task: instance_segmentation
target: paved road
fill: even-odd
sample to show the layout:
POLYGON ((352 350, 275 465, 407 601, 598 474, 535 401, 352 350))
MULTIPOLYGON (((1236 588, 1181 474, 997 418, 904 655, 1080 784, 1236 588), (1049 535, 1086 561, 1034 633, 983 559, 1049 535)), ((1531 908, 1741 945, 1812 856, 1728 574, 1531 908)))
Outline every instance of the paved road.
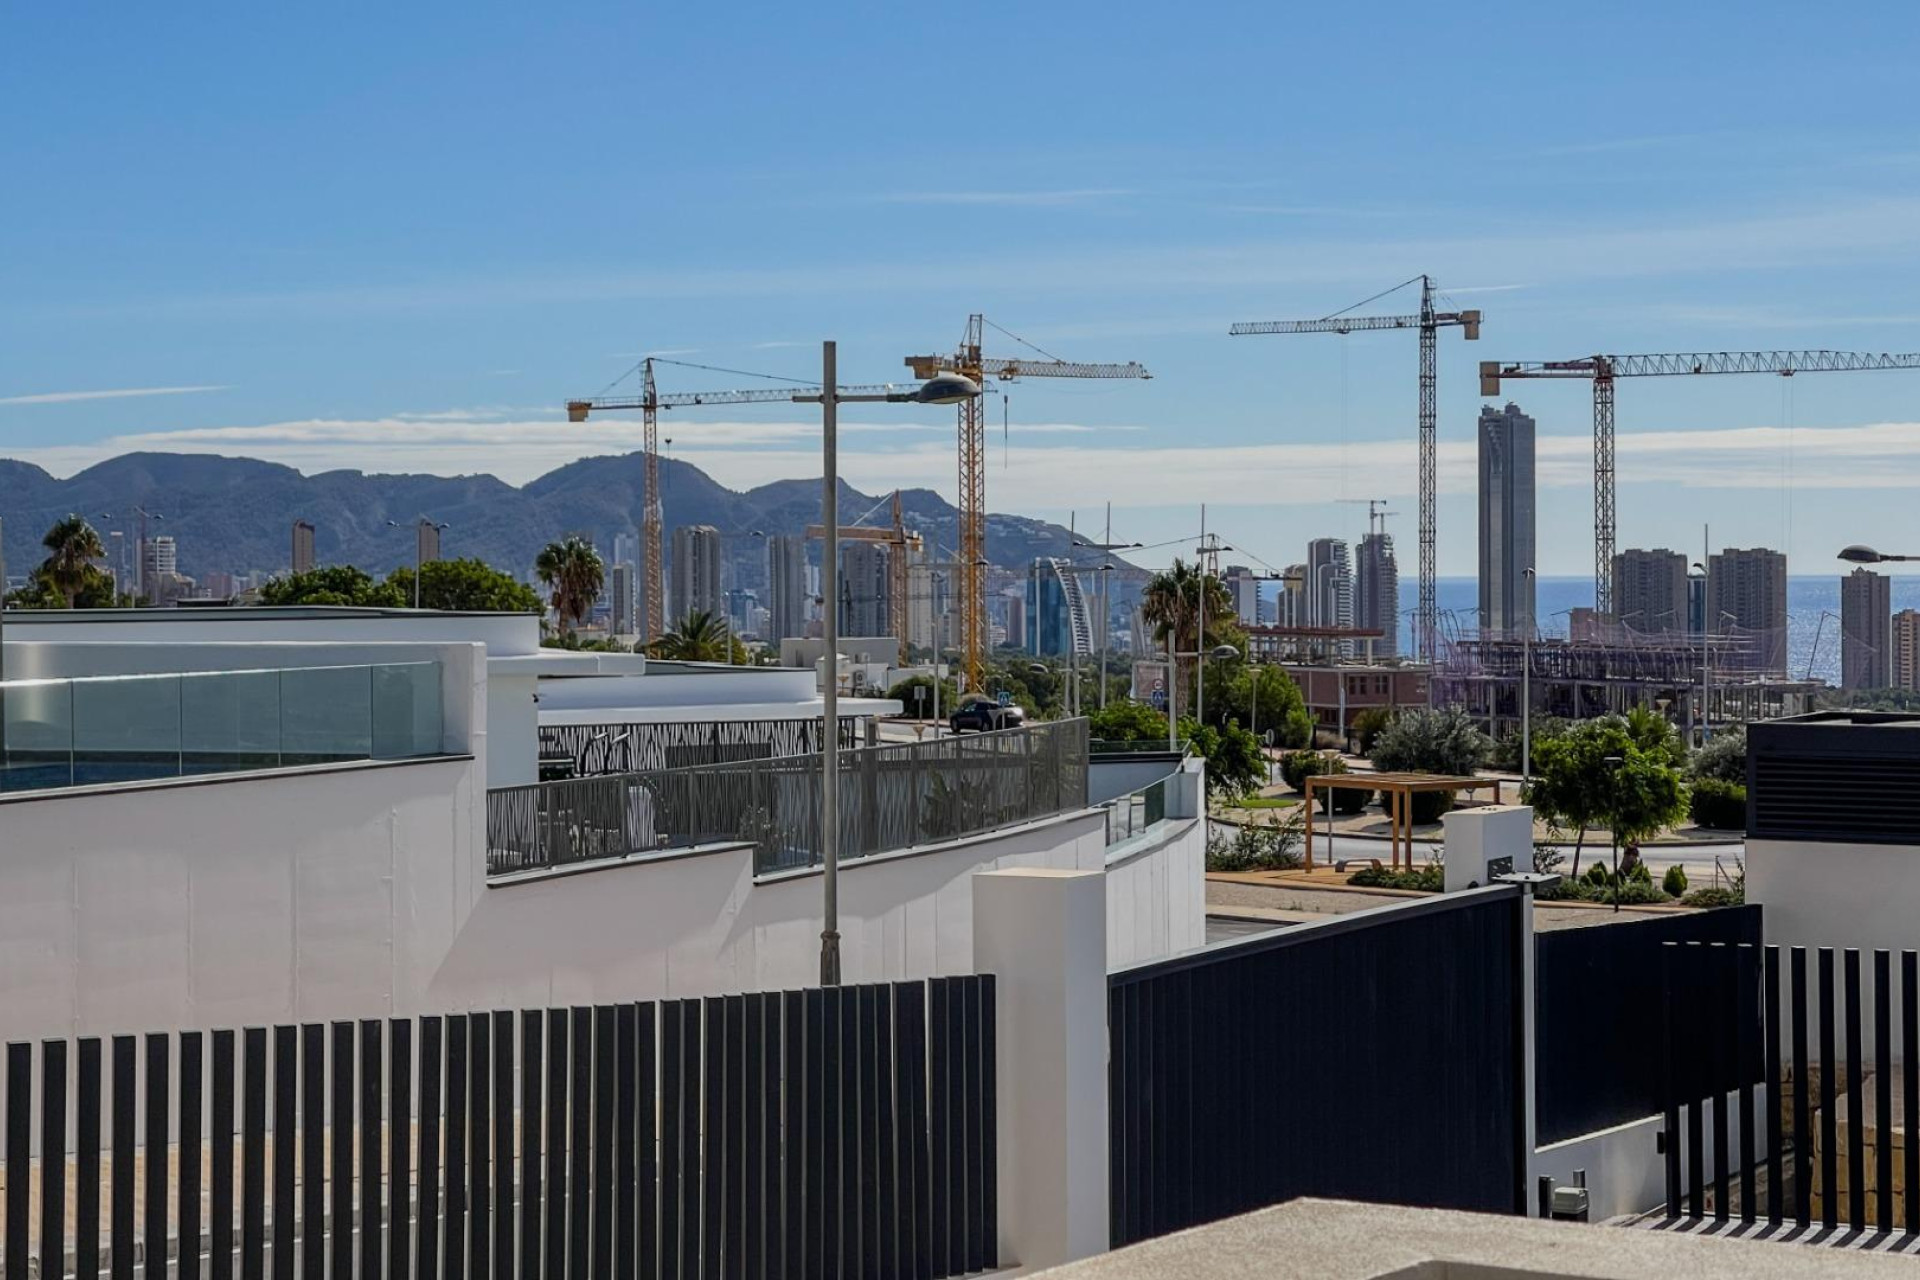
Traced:
MULTIPOLYGON (((1728 875, 1734 872, 1736 862, 1744 857, 1744 842, 1730 842, 1716 845, 1682 846, 1647 845, 1642 847, 1643 858, 1656 876, 1671 865, 1682 865, 1696 887, 1711 881, 1717 857, 1728 875)), ((1359 837, 1335 835, 1330 839, 1333 857, 1350 859, 1386 858, 1388 846, 1386 841, 1359 837)), ((1438 853, 1440 841, 1433 839, 1416 838, 1413 845, 1416 862, 1438 853)), ((1588 842, 1582 857, 1583 870, 1593 857, 1611 858, 1611 850, 1606 843, 1588 842)), ((1329 838, 1323 833, 1315 833, 1315 862, 1323 862, 1328 858, 1329 838)), ((1571 867, 1574 848, 1571 842, 1556 846, 1567 857, 1562 869, 1571 867)))

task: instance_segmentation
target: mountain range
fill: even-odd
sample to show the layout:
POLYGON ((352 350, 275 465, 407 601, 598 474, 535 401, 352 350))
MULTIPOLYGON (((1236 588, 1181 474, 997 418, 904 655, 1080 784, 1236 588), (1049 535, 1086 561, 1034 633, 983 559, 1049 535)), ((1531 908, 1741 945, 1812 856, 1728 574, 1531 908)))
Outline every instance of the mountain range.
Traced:
MULTIPOLYGON (((319 563, 352 563, 378 574, 412 561, 412 523, 422 517, 447 524, 441 550, 447 557, 475 557, 523 578, 543 544, 570 533, 587 535, 610 560, 615 534, 635 531, 640 514, 645 458, 637 453, 579 459, 517 487, 486 474, 455 477, 373 474, 347 469, 307 475, 281 464, 208 454, 131 453, 108 459, 63 480, 30 463, 0 458, 0 506, 7 572, 18 579, 45 557, 39 541, 47 528, 69 512, 85 516, 103 535, 120 530, 132 545, 140 506, 155 514, 148 534, 174 536, 180 573, 202 578, 211 571, 284 573, 290 565, 291 523, 300 518, 313 524, 319 563)), ((765 545, 752 533, 797 535, 821 517, 819 479, 777 480, 743 492, 727 489, 690 462, 661 458, 661 495, 666 530, 703 523, 721 530, 733 582, 753 588, 764 582, 765 545)), ((1063 526, 1016 515, 990 514, 986 550, 993 564, 1021 570, 1037 556, 1067 556, 1071 535, 1063 526)), ((957 509, 930 489, 902 490, 903 521, 928 541, 930 558, 952 560, 958 531, 957 509)), ((885 495, 864 494, 841 482, 840 517, 846 523, 879 506, 866 524, 888 524, 885 495)), ((1115 597, 1135 573, 1115 573, 1115 597)))

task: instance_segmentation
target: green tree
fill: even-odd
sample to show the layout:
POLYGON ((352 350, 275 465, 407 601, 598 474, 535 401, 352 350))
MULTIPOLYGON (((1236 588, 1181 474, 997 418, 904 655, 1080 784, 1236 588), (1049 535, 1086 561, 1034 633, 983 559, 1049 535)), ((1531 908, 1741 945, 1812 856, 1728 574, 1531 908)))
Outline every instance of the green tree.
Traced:
MULTIPOLYGON (((532 588, 477 558, 430 561, 421 566, 419 604, 425 609, 484 612, 540 613, 544 609, 538 594, 532 588)), ((413 602, 415 568, 404 566, 390 573, 386 584, 394 589, 403 601, 413 602)))
POLYGON ((1746 762, 1747 750, 1745 725, 1734 724, 1716 731, 1703 747, 1694 754, 1691 761, 1691 773, 1696 780, 1711 779, 1744 787, 1746 780, 1746 762))
POLYGON ((550 590, 550 603, 558 619, 562 634, 571 635, 589 614, 602 589, 604 581, 604 564, 599 554, 588 540, 576 534, 568 534, 564 539, 549 544, 540 551, 535 562, 536 575, 550 590))
POLYGON ((134 603, 130 596, 116 597, 112 576, 96 565, 87 565, 78 578, 69 605, 69 597, 49 580, 43 566, 35 568, 27 584, 5 595, 6 608, 26 610, 55 610, 69 607, 87 609, 109 608, 134 603))
POLYGON ((70 514, 54 524, 43 537, 42 544, 50 553, 36 573, 51 590, 63 598, 66 609, 74 608, 81 591, 92 584, 93 576, 101 573, 95 562, 105 558, 105 549, 97 531, 81 516, 70 514))
POLYGON ((1238 798, 1265 782, 1266 764, 1258 740, 1232 720, 1219 728, 1201 724, 1190 717, 1180 717, 1179 732, 1206 761, 1207 788, 1211 795, 1238 798))
MULTIPOLYGON (((886 691, 886 698, 901 702, 905 713, 922 717, 932 717, 935 711, 935 680, 930 675, 916 675, 897 682, 886 691), (925 691, 916 695, 916 689, 925 691)), ((937 703, 940 716, 944 717, 950 714, 957 705, 959 695, 956 683, 951 678, 937 681, 938 693, 937 703)))
MULTIPOLYGON (((1176 557, 1168 570, 1151 576, 1141 594, 1142 618, 1153 627, 1156 641, 1169 652, 1194 653, 1224 641, 1236 615, 1231 594, 1218 578, 1176 557), (1207 635, 1200 633, 1203 600, 1207 635)), ((1192 658, 1179 659, 1183 686, 1191 687, 1192 658)))
POLYGON ((1602 823, 1611 831, 1616 854, 1620 844, 1639 841, 1679 821, 1687 812, 1680 772, 1663 743, 1644 746, 1636 742, 1626 717, 1610 716, 1578 724, 1562 735, 1534 744, 1534 779, 1527 793, 1528 802, 1550 823, 1578 831, 1571 874, 1577 878, 1586 835, 1591 826, 1602 823))
POLYGON ((1419 707, 1402 710, 1374 739, 1369 758, 1378 770, 1396 772, 1425 772, 1470 777, 1485 765, 1493 746, 1461 707, 1431 708, 1419 707))
POLYGON ((1209 661, 1205 711, 1208 722, 1217 725, 1236 719, 1263 740, 1270 730, 1276 747, 1297 748, 1311 744, 1314 725, 1298 686, 1283 668, 1270 664, 1254 665, 1233 659, 1209 661))
POLYGON ((260 588, 258 603, 269 606, 325 605, 400 608, 410 603, 391 582, 377 582, 363 570, 351 565, 330 565, 271 579, 260 588))
POLYGON ((649 655, 657 658, 685 661, 724 663, 733 661, 732 646, 734 641, 722 618, 709 611, 691 611, 646 647, 649 655))
POLYGON ((1119 742, 1150 741, 1166 742, 1168 726, 1165 715, 1144 703, 1128 700, 1111 702, 1104 708, 1096 709, 1089 717, 1091 737, 1097 740, 1119 742))
POLYGON ((1643 705, 1632 708, 1624 718, 1628 734, 1636 746, 1643 751, 1659 755, 1676 767, 1683 767, 1687 763, 1688 749, 1672 722, 1651 708, 1643 705))

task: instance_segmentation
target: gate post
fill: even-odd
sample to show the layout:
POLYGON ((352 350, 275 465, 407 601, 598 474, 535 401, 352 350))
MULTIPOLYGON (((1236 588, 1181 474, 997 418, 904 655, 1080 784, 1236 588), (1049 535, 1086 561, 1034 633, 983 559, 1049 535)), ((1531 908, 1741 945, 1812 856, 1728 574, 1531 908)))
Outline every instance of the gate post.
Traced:
POLYGON ((977 873, 973 878, 974 968, 995 977, 999 1265, 1027 1269, 1061 1264, 1109 1249, 1109 1118, 1105 872, 1021 868, 977 873))

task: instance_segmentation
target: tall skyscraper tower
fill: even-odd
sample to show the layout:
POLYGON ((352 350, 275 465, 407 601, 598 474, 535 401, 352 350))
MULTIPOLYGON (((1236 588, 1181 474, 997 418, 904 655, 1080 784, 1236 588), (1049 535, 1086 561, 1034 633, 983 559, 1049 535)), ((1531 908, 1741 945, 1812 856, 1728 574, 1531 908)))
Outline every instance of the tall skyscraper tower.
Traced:
POLYGON ((836 598, 841 611, 841 635, 848 637, 879 637, 891 635, 891 548, 884 544, 850 540, 840 546, 840 583, 836 598))
POLYGON ((1841 580, 1841 687, 1848 690, 1887 688, 1891 682, 1892 665, 1890 589, 1890 577, 1862 567, 1855 569, 1841 580))
POLYGON ((1684 554, 1664 548, 1650 550, 1630 549, 1615 554, 1612 573, 1614 602, 1617 622, 1638 632, 1684 631, 1690 629, 1688 562, 1684 554))
MULTIPOLYGON (((1786 674, 1787 638, 1787 570, 1785 554, 1766 548, 1741 549, 1727 548, 1709 559, 1706 615, 1707 631, 1714 635, 1736 635, 1744 642, 1726 652, 1724 665, 1733 669, 1782 675, 1786 674)), ((1715 655, 1716 668, 1723 662, 1720 654, 1715 655)))
POLYGON ((1221 579, 1234 601, 1237 619, 1243 625, 1250 626, 1259 625, 1262 620, 1259 595, 1260 579, 1245 565, 1229 565, 1221 575, 1221 579))
POLYGON ((678 527, 673 532, 670 595, 672 611, 668 622, 676 622, 692 612, 709 612, 720 618, 723 610, 720 582, 720 533, 711 524, 678 527))
POLYGON ((635 593, 635 566, 630 562, 616 562, 609 571, 609 586, 611 605, 610 629, 615 636, 637 634, 637 615, 635 593))
POLYGON ((804 540, 797 536, 775 535, 767 539, 768 568, 767 572, 769 616, 767 642, 777 644, 781 639, 804 637, 808 612, 808 570, 804 540))
POLYGON ((1378 518, 1380 526, 1361 539, 1357 547, 1354 616, 1355 627, 1382 631, 1381 639, 1374 642, 1375 656, 1384 658, 1398 655, 1398 587, 1397 564, 1392 537, 1384 531, 1384 516, 1378 518))
POLYGON ((296 520, 291 527, 291 571, 295 574, 307 573, 315 568, 315 526, 306 520, 296 520))
POLYGON ((149 580, 153 575, 175 575, 177 571, 177 546, 173 535, 160 535, 147 540, 145 547, 145 561, 143 565, 143 581, 149 580))
POLYGON ((1920 689, 1920 611, 1909 608, 1894 614, 1891 620, 1892 680, 1895 687, 1905 690, 1920 689))
POLYGON ((1515 636, 1536 623, 1533 581, 1525 571, 1536 566, 1535 421, 1510 401, 1502 410, 1483 405, 1478 426, 1479 624, 1484 633, 1515 636))
POLYGON ((1306 625, 1325 627, 1352 627, 1354 618, 1352 571, 1348 545, 1343 539, 1323 538, 1309 542, 1305 579, 1306 625))
POLYGON ((417 550, 417 562, 423 565, 441 559, 441 529, 436 522, 429 520, 418 520, 416 524, 417 550))
POLYGON ((1091 653, 1093 648, 1091 622, 1079 578, 1071 570, 1071 562, 1058 558, 1041 558, 1033 561, 1029 571, 1024 612, 1027 632, 1023 645, 1032 654, 1048 656, 1091 653))

